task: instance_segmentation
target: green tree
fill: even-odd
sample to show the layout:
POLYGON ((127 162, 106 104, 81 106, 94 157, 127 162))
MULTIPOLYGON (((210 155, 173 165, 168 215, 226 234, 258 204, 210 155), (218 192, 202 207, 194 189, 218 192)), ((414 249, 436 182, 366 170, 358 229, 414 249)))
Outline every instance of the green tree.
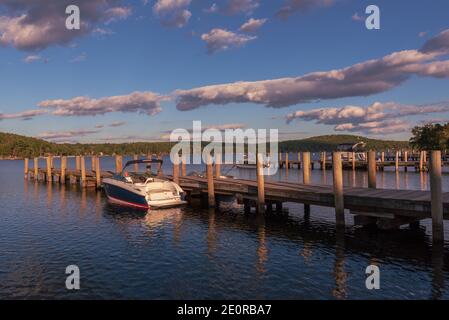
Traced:
POLYGON ((449 147, 449 123, 443 125, 441 124, 426 124, 422 126, 417 126, 412 129, 413 136, 410 140, 410 144, 415 148, 423 150, 443 150, 449 147))

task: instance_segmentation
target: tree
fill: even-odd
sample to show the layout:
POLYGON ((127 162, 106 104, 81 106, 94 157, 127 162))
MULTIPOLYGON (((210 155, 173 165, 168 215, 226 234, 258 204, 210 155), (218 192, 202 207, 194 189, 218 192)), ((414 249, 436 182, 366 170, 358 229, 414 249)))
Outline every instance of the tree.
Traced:
POLYGON ((426 124, 422 126, 417 126, 412 129, 413 136, 410 140, 410 144, 414 147, 421 150, 443 150, 449 147, 449 123, 444 125, 440 124, 426 124))

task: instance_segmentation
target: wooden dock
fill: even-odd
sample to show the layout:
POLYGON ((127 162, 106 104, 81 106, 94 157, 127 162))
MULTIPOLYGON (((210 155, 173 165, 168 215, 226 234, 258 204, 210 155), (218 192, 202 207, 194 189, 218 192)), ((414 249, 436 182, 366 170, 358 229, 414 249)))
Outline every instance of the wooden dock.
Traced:
MULTIPOLYGON (((311 162, 309 153, 302 153, 303 167, 303 183, 295 183, 284 181, 277 182, 265 181, 264 177, 261 156, 257 164, 257 180, 225 178, 220 173, 220 163, 207 163, 206 177, 186 176, 185 158, 173 165, 172 175, 163 175, 159 166, 158 171, 161 176, 179 183, 187 195, 187 199, 200 198, 211 207, 217 206, 223 198, 234 198, 243 205, 246 213, 250 212, 253 207, 257 213, 281 211, 284 203, 304 203, 304 215, 310 215, 310 205, 334 208, 337 226, 345 226, 345 210, 354 216, 355 225, 364 225, 375 224, 381 229, 394 229, 406 224, 415 224, 424 219, 431 218, 433 222, 433 240, 440 243, 444 241, 443 219, 449 219, 449 193, 442 193, 442 159, 440 151, 432 151, 429 162, 431 191, 424 191, 381 189, 376 189, 376 172, 379 168, 379 162, 374 151, 367 154, 368 185, 366 189, 343 186, 342 173, 345 162, 341 160, 341 153, 335 152, 329 165, 333 168, 334 185, 310 185, 311 162)), ((95 190, 101 188, 101 179, 112 176, 114 172, 100 170, 100 157, 91 157, 90 169, 86 168, 84 156, 76 156, 75 169, 67 169, 67 157, 61 157, 61 168, 54 168, 52 157, 46 157, 46 168, 38 168, 39 158, 34 158, 34 168, 29 168, 29 159, 24 160, 24 174, 26 179, 32 179, 54 183, 71 183, 95 190)), ((116 172, 120 172, 122 167, 122 156, 116 156, 116 172)), ((288 158, 284 160, 288 168, 288 158)), ((322 167, 326 168, 327 162, 322 167)), ((139 171, 136 166, 134 171, 139 171)))

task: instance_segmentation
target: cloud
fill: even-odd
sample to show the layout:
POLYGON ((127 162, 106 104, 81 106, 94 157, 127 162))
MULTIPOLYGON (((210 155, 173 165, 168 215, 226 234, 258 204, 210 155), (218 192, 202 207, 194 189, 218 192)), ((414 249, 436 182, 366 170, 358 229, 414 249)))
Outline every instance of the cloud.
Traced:
POLYGON ((104 125, 100 124, 98 124, 94 127, 98 129, 104 128, 104 125))
POLYGON ((192 0, 158 0, 153 7, 153 11, 154 15, 158 17, 163 25, 169 27, 176 27, 181 28, 187 24, 192 14, 187 8, 190 4, 192 0))
POLYGON ((69 61, 71 63, 79 63, 85 61, 87 58, 87 54, 85 53, 81 53, 81 54, 77 56, 69 61))
POLYGON ((418 36, 421 38, 425 37, 426 35, 427 37, 428 32, 424 31, 420 32, 419 32, 418 36))
POLYGON ((358 12, 357 12, 353 14, 351 18, 352 18, 353 21, 357 21, 357 22, 365 20, 364 19, 361 15, 360 16, 358 12))
MULTIPOLYGON (((235 103, 251 103, 262 104, 268 107, 278 108, 322 100, 361 96, 367 96, 384 92, 392 89, 400 85, 415 75, 427 77, 445 78, 449 76, 449 60, 435 61, 449 45, 449 39, 440 35, 425 44, 422 50, 406 50, 392 53, 379 59, 370 60, 341 69, 321 72, 315 72, 294 78, 286 78, 248 82, 238 82, 201 87, 188 90, 178 90, 173 93, 177 100, 177 106, 178 110, 186 111, 213 104, 220 105, 235 103)), ((212 52, 226 46, 226 42, 211 41, 209 48, 212 52)), ((210 41, 214 37, 208 37, 210 41)))
POLYGON ((267 19, 256 19, 250 18, 247 22, 242 25, 239 30, 242 32, 249 33, 255 32, 259 30, 267 21, 267 19))
POLYGON ((306 12, 311 9, 323 7, 329 7, 335 4, 338 0, 287 0, 285 4, 278 10, 276 14, 279 18, 283 19, 287 19, 292 15, 297 12, 302 12, 302 13, 306 12))
POLYGON ((440 33, 440 34, 426 42, 424 46, 420 49, 421 52, 426 53, 444 54, 448 54, 449 52, 449 29, 440 33))
POLYGON ((207 43, 207 48, 209 53, 211 54, 219 51, 223 51, 229 49, 244 46, 248 42, 257 38, 258 37, 239 34, 223 29, 216 28, 207 33, 202 35, 201 39, 207 43))
POLYGON ((260 6, 259 1, 259 0, 228 0, 228 4, 227 2, 225 9, 224 7, 224 12, 231 15, 243 13, 247 14, 251 13, 260 6))
POLYGON ((86 96, 77 97, 67 100, 60 99, 56 100, 48 100, 38 103, 39 107, 52 110, 51 114, 58 116, 89 116, 100 115, 113 112, 121 112, 128 113, 137 112, 146 114, 151 116, 157 114, 161 111, 160 102, 166 98, 152 92, 134 92, 127 95, 106 97, 98 99, 94 99, 86 96))
MULTIPOLYGON (((210 125, 202 126, 201 128, 202 132, 203 132, 207 130, 214 129, 219 131, 232 130, 243 129, 247 127, 247 125, 242 123, 227 123, 229 124, 214 125, 210 125)), ((163 132, 163 133, 160 137, 160 139, 166 141, 170 140, 170 137, 173 130, 168 130, 163 132)), ((193 128, 188 128, 190 129, 184 129, 191 134, 193 133, 193 128)))
POLYGON ((323 108, 304 111, 301 110, 290 114, 286 117, 287 123, 291 123, 294 120, 313 122, 317 124, 330 125, 334 126, 334 131, 340 131, 359 132, 375 134, 385 134, 409 131, 412 125, 409 121, 412 116, 418 116, 449 112, 449 101, 439 103, 423 105, 405 105, 392 102, 384 103, 377 102, 367 107, 357 106, 346 106, 339 108, 323 108))
POLYGON ((38 135, 38 138, 48 140, 54 140, 67 139, 77 137, 83 137, 100 132, 100 130, 88 130, 80 129, 82 130, 64 131, 60 132, 50 131, 42 133, 38 135))
POLYGON ((110 23, 119 19, 125 19, 130 13, 130 9, 122 6, 118 6, 119 0, 79 0, 75 3, 80 9, 82 17, 80 30, 69 30, 65 28, 65 22, 68 15, 64 12, 67 6, 73 4, 73 0, 0 0, 0 45, 13 47, 20 50, 29 51, 41 50, 53 45, 63 45, 67 44, 77 37, 91 33, 99 23, 110 23), (1 12, 2 7, 5 9, 1 12))
POLYGON ((104 28, 95 28, 93 31, 94 34, 101 36, 105 36, 114 34, 114 32, 112 30, 104 28))
POLYGON ((0 120, 15 119, 30 120, 36 116, 42 115, 47 113, 47 111, 45 110, 27 110, 29 111, 25 111, 17 113, 8 114, 0 113, 0 120))
POLYGON ((23 60, 24 62, 28 64, 36 62, 41 60, 42 58, 41 56, 37 55, 30 55, 26 56, 23 60))
POLYGON ((115 122, 114 122, 110 124, 109 123, 109 127, 119 127, 124 125, 127 123, 124 121, 117 121, 115 122))
POLYGON ((209 13, 217 13, 219 10, 219 8, 216 3, 213 3, 210 7, 203 10, 203 12, 211 14, 209 13))

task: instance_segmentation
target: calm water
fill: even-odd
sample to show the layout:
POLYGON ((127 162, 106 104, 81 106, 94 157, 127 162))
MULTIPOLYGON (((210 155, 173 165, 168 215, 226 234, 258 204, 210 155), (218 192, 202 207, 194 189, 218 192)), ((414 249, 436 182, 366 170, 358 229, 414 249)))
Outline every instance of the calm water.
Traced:
MULTIPOLYGON (((259 218, 255 215, 244 215, 242 207, 234 203, 222 204, 219 210, 208 210, 197 207, 141 213, 109 205, 102 194, 83 190, 73 186, 49 185, 23 180, 23 161, 0 161, 0 298, 78 299, 83 298, 190 299, 363 299, 410 299, 449 298, 448 242, 444 250, 431 247, 430 221, 424 221, 420 230, 413 231, 407 227, 395 232, 383 232, 353 226, 351 216, 347 214, 347 228, 343 234, 336 232, 332 209, 312 206, 310 220, 303 219, 303 205, 286 205, 286 212, 259 218), (67 291, 65 287, 65 267, 72 264, 78 265, 81 271, 81 291, 67 291), (365 268, 371 264, 379 265, 381 272, 381 290, 368 291, 365 286, 365 268)), ((378 174, 378 187, 428 189, 429 180, 426 174, 385 171, 378 174)), ((366 173, 345 172, 345 185, 367 185, 366 173)), ((331 172, 316 170, 312 174, 312 182, 331 184, 332 180, 331 172)), ((302 177, 298 169, 290 169, 288 175, 283 171, 273 179, 301 181, 302 177)), ((230 174, 247 178, 254 177, 254 171, 234 169, 230 174)), ((112 170, 112 160, 102 159, 102 168, 112 170)), ((449 192, 449 174, 444 176, 444 189, 449 192)), ((445 237, 449 240, 449 226, 445 225, 445 237)))

